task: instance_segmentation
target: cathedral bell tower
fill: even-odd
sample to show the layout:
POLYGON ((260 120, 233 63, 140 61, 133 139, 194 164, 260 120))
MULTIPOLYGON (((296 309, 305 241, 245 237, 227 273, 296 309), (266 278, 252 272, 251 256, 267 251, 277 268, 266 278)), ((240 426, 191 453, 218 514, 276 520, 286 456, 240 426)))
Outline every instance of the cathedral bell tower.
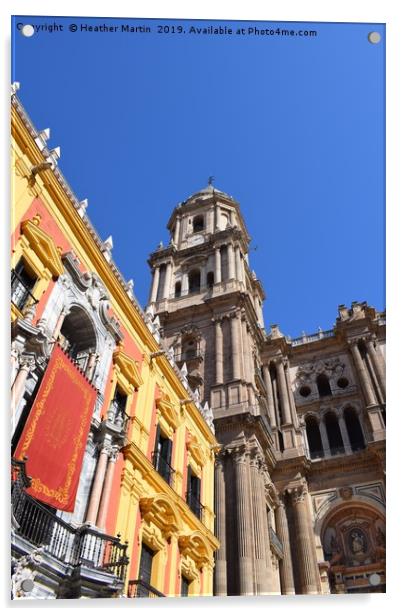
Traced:
POLYGON ((160 245, 149 257, 153 275, 148 308, 159 318, 161 335, 179 367, 186 366, 188 383, 198 394, 201 401, 212 409, 217 439, 222 445, 216 469, 216 531, 222 546, 216 556, 215 579, 215 595, 268 593, 271 588, 272 576, 267 515, 266 486, 271 485, 270 474, 275 462, 273 439, 269 420, 266 393, 259 352, 265 338, 262 308, 265 292, 248 262, 249 236, 238 203, 230 196, 214 187, 211 180, 207 186, 176 206, 167 224, 170 235, 169 246, 160 245), (226 547, 227 533, 232 539, 226 547))

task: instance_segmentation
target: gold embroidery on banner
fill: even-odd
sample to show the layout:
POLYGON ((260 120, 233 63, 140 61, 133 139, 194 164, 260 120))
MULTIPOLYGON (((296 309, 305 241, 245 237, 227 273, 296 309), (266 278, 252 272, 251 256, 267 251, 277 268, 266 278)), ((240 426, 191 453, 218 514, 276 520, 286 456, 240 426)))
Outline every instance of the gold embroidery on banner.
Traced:
POLYGON ((79 452, 83 445, 84 429, 87 422, 88 413, 92 411, 90 404, 92 396, 88 390, 87 384, 83 382, 81 375, 77 372, 76 368, 68 364, 60 358, 57 358, 54 365, 45 388, 40 398, 35 405, 35 413, 32 419, 31 424, 25 436, 20 455, 21 458, 25 456, 34 436, 39 419, 43 413, 46 402, 50 392, 52 391, 57 371, 64 370, 71 379, 74 384, 78 386, 83 393, 84 397, 84 407, 83 412, 80 416, 80 423, 77 434, 74 439, 74 448, 72 457, 67 466, 67 472, 65 484, 56 488, 51 488, 43 483, 38 477, 32 478, 31 489, 38 494, 42 493, 49 497, 53 498, 62 505, 67 504, 68 500, 69 491, 76 468, 79 452))

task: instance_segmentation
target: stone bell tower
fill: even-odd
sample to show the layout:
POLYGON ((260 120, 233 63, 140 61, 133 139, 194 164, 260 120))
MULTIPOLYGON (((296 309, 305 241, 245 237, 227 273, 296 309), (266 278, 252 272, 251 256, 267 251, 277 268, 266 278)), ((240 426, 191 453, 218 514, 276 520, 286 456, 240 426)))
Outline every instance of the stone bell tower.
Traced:
POLYGON ((216 468, 216 532, 222 545, 216 556, 215 579, 215 595, 271 593, 274 584, 271 557, 269 517, 276 505, 276 494, 270 476, 274 464, 273 441, 268 412, 266 393, 259 352, 265 337, 262 308, 265 292, 248 262, 249 236, 238 203, 227 194, 215 188, 211 183, 176 206, 167 224, 171 238, 168 247, 161 245, 149 256, 153 274, 148 310, 152 309, 160 322, 161 335, 179 367, 186 371, 190 386, 197 391, 201 401, 212 409, 217 438, 222 445, 216 468))

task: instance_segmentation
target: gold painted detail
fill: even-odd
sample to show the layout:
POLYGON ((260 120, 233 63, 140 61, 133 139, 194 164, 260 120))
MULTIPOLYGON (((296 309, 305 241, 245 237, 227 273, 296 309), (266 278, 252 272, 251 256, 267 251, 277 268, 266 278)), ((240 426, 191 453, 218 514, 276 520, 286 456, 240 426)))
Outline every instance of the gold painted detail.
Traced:
POLYGON ((40 218, 39 216, 35 216, 32 220, 26 220, 21 223, 22 232, 28 240, 31 247, 45 267, 47 267, 53 276, 59 276, 63 274, 64 268, 61 260, 59 251, 56 246, 53 240, 49 235, 39 228, 40 218))
POLYGON ((166 494, 154 494, 140 499, 140 508, 143 519, 147 522, 151 522, 160 529, 164 537, 168 538, 173 534, 179 532, 182 528, 182 522, 177 507, 171 498, 166 494))
POLYGON ((179 536, 178 544, 181 552, 184 557, 190 557, 195 563, 197 568, 201 569, 208 564, 211 564, 213 560, 213 556, 212 551, 205 537, 200 532, 196 531, 191 534, 184 534, 179 536))
POLYGON ((137 390, 143 383, 142 379, 139 372, 137 362, 131 358, 120 348, 113 355, 113 359, 114 363, 118 366, 122 374, 126 379, 130 385, 131 385, 137 390))

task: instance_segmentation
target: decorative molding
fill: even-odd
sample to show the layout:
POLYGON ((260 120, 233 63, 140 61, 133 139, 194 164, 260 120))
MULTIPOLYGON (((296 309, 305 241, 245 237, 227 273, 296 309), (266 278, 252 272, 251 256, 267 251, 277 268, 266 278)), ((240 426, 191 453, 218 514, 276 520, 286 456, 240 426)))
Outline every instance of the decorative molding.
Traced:
POLYGON ((40 220, 40 216, 36 215, 33 219, 23 221, 21 224, 21 228, 23 235, 27 238, 32 249, 46 268, 50 271, 52 275, 57 277, 63 274, 64 268, 61 260, 60 253, 51 237, 41 229, 39 228, 40 220))
POLYGON ((198 569, 202 569, 205 565, 212 563, 213 557, 212 551, 206 539, 199 531, 196 531, 191 534, 183 534, 179 536, 178 542, 179 548, 183 556, 185 557, 189 556, 195 563, 198 569))
POLYGON ((182 527, 182 521, 178 510, 172 499, 166 494, 161 493, 145 497, 140 499, 140 508, 143 519, 147 522, 153 522, 161 531, 164 537, 168 538, 173 534, 179 532, 182 527))
POLYGON ((122 349, 120 346, 113 354, 113 361, 116 366, 118 366, 121 372, 128 382, 136 391, 144 383, 141 377, 137 366, 137 362, 129 357, 122 349))

